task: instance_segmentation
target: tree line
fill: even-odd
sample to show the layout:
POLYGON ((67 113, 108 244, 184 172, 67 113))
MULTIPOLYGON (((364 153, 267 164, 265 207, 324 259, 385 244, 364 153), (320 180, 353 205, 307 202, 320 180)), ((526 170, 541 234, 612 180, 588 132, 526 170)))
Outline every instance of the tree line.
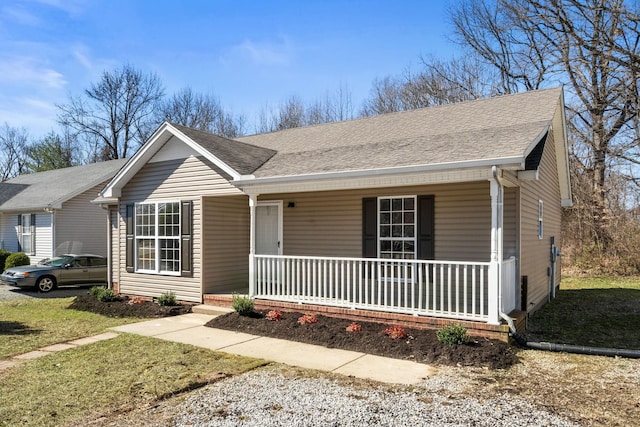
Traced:
MULTIPOLYGON (((353 104, 349 90, 344 88, 308 103, 293 95, 276 106, 264 106, 253 131, 259 133, 311 125, 562 85, 565 90, 572 185, 575 206, 565 213, 565 256, 573 266, 607 266, 608 271, 640 273, 640 260, 636 255, 640 245, 639 212, 640 122, 640 8, 637 2, 621 0, 460 0, 448 10, 452 39, 460 48, 461 55, 448 59, 421 56, 421 70, 396 76, 384 76, 374 81, 369 95, 358 110, 353 104)), ((215 96, 195 92, 188 87, 167 98, 157 76, 126 65, 121 68, 104 72, 99 81, 58 108, 62 134, 52 133, 40 140, 29 142, 25 131, 5 125, 0 130, 0 171, 3 181, 21 173, 130 156, 162 121, 167 120, 231 138, 247 133, 247 118, 226 111, 215 96)))

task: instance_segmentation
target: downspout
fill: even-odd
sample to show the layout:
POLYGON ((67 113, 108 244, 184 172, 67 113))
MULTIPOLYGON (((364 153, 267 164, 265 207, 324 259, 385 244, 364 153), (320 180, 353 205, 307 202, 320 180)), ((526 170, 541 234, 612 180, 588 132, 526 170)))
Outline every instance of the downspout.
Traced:
POLYGON ((111 255, 112 247, 112 236, 113 238, 111 226, 110 217, 109 205, 101 204, 100 207, 106 211, 107 225, 107 288, 112 290, 112 253, 111 255))

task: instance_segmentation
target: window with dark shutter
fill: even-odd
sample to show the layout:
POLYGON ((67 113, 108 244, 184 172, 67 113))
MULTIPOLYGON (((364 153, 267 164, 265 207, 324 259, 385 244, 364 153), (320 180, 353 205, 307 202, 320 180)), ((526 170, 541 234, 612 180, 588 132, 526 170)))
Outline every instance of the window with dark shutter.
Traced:
POLYGON ((434 196, 428 195, 427 196, 367 198, 363 198, 362 243, 363 257, 374 258, 412 259, 416 257, 420 259, 435 259, 434 228, 434 196), (417 255, 414 246, 417 245, 417 255), (413 206, 417 199, 417 206, 413 206), (380 255, 378 251, 380 241, 380 255))

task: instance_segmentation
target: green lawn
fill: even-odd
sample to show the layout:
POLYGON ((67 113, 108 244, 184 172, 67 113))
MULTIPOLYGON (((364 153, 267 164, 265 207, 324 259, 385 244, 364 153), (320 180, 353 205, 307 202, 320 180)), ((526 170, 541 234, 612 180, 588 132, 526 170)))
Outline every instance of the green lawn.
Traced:
POLYGON ((529 319, 527 336, 530 340, 598 347, 640 349, 640 282, 640 278, 589 277, 591 278, 565 277, 561 283, 561 287, 555 299, 548 303, 529 319))
POLYGON ((0 302, 0 359, 31 351, 45 346, 101 333, 107 328, 142 320, 133 318, 114 319, 91 313, 66 309, 72 303, 74 296, 69 298, 29 299, 5 302, 0 302))
POLYGON ((45 426, 59 426, 83 420, 82 424, 99 417, 137 408, 231 375, 241 373, 265 364, 264 361, 219 353, 187 345, 127 334, 123 334, 116 338, 60 352, 27 362, 0 373, 0 395, 3 403, 0 407, 0 426, 30 425, 45 426))

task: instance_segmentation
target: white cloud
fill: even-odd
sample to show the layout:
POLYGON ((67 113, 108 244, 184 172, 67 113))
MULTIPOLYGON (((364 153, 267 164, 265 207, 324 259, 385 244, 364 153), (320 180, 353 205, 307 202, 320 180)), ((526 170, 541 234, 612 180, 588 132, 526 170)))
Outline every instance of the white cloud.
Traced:
POLYGON ((23 25, 27 25, 33 27, 41 25, 41 21, 38 17, 21 7, 6 7, 2 9, 2 16, 13 22, 23 25))
POLYGON ((63 88, 67 83, 62 74, 55 70, 39 63, 34 58, 24 57, 17 57, 0 63, 0 82, 5 83, 18 84, 55 89, 63 88))
POLYGON ((89 56, 88 49, 85 45, 79 44, 72 49, 72 53, 75 58, 85 69, 90 70, 93 68, 93 64, 89 56))
POLYGON ((243 57, 258 65, 288 65, 291 61, 293 50, 291 44, 287 39, 283 37, 280 42, 276 43, 266 42, 255 42, 251 40, 246 40, 233 48, 234 52, 243 57))
POLYGON ((83 11, 85 6, 88 4, 88 0, 34 0, 37 2, 54 8, 59 9, 71 15, 75 15, 79 14, 83 11))

